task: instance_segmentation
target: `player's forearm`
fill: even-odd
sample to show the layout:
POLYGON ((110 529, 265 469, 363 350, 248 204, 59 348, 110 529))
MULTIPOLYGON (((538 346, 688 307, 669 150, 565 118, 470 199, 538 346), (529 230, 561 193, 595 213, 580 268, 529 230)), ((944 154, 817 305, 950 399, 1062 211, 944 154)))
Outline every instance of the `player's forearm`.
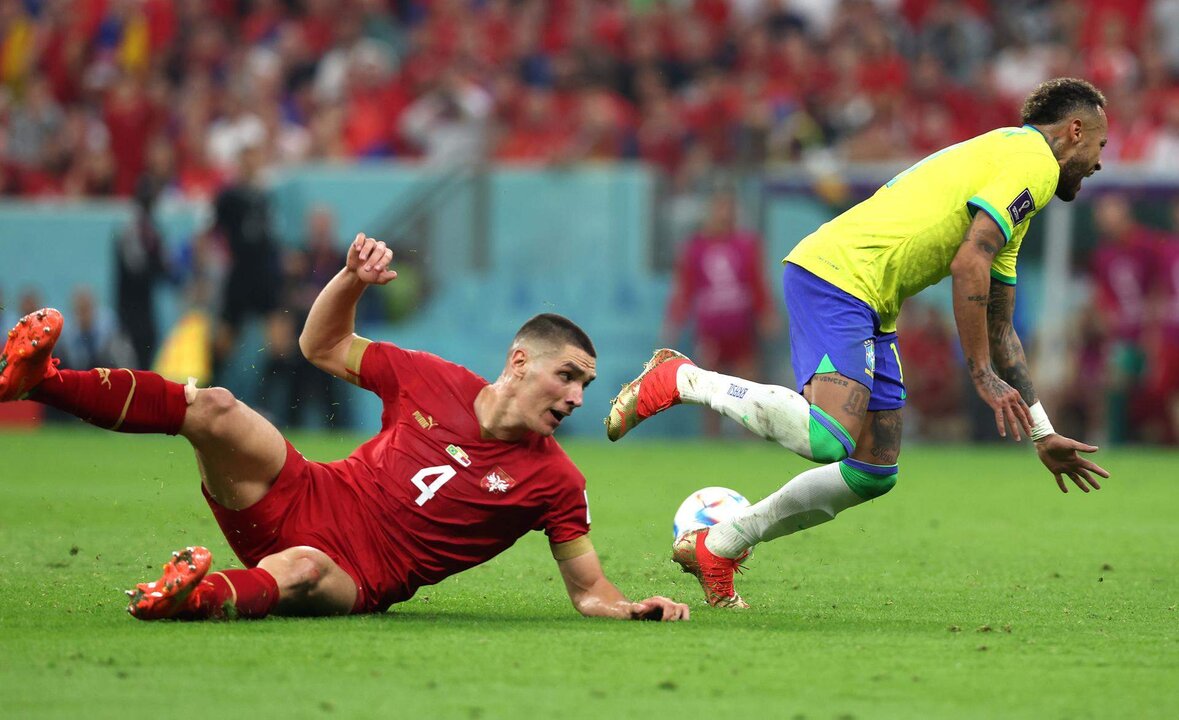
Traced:
POLYGON ((993 365, 998 376, 1018 391, 1026 404, 1030 406, 1036 404, 1036 394, 1032 384, 1025 354, 1020 340, 1011 323, 994 322, 989 325, 990 350, 993 365))
POLYGON ((366 286, 357 276, 355 272, 345 268, 340 271, 322 290, 313 303, 299 340, 300 348, 306 358, 312 359, 318 355, 325 353, 353 335, 355 328, 355 312, 357 303, 366 286))
POLYGON ((606 578, 602 577, 590 587, 571 598, 575 607, 581 615, 588 617, 606 617, 616 619, 631 619, 631 609, 632 603, 606 578))
POLYGON ((993 373, 987 330, 987 303, 990 280, 988 267, 982 263, 969 258, 956 258, 951 270, 953 281, 953 309, 960 341, 971 379, 977 385, 993 373))
POLYGON ((1031 381, 1026 358, 1021 342, 1013 326, 1015 295, 1014 287, 1005 283, 992 280, 990 287, 987 314, 988 339, 992 362, 997 374, 1020 394, 1020 396, 1029 407, 1036 404, 1036 395, 1031 381))

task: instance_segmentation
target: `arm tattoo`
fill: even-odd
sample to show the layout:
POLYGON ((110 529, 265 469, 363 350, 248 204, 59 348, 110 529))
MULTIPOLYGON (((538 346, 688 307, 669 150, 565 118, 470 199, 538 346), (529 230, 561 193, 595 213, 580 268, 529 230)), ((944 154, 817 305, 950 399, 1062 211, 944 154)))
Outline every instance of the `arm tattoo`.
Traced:
POLYGON ((1003 392, 1002 380, 997 375, 990 367, 979 367, 973 359, 967 359, 967 366, 969 375, 971 379, 975 384, 982 383, 984 391, 993 396, 997 395, 1003 392))
POLYGON ((1010 322, 1013 316, 1014 307, 1009 296, 1012 292, 1009 288, 1001 283, 992 281, 989 293, 988 310, 988 318, 992 320, 998 320, 1010 322))
POLYGON ((992 358, 997 374, 1019 392, 1021 396, 1028 405, 1034 404, 1036 396, 1031 380, 1024 351, 1020 340, 1011 323, 995 323, 991 326, 989 334, 992 358))
POLYGON ((1001 378, 1018 391, 1027 404, 1034 404, 1036 395, 1032 385, 1025 355, 1021 342, 1012 324, 1014 290, 997 282, 992 284, 988 309, 988 334, 990 349, 996 372, 1001 378))

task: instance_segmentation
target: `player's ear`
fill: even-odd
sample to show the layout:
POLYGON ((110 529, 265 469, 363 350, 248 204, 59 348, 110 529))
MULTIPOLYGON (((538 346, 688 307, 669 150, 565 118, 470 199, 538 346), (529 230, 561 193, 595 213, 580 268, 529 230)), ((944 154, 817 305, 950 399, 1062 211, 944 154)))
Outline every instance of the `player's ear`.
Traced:
POLYGON ((508 359, 508 371, 510 375, 518 379, 525 375, 530 358, 529 350, 522 344, 517 344, 511 349, 508 359))

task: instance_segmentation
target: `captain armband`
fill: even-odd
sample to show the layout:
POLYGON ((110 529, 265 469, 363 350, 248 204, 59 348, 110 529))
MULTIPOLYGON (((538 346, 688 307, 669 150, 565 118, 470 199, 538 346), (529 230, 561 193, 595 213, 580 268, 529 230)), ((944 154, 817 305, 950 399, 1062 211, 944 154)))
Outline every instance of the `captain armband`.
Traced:
POLYGON ((555 560, 559 561, 570 560, 588 553, 594 550, 593 546, 588 533, 568 542, 560 543, 550 543, 550 549, 555 560))
POLYGON ((1037 442, 1050 435, 1055 434, 1055 431, 1045 412, 1041 402, 1038 401, 1033 405, 1029 409, 1033 424, 1031 435, 1033 442, 1037 442))
POLYGON ((360 368, 362 359, 365 351, 372 342, 371 340, 358 336, 354 336, 348 350, 345 369, 346 373, 345 380, 359 386, 360 384, 360 368))

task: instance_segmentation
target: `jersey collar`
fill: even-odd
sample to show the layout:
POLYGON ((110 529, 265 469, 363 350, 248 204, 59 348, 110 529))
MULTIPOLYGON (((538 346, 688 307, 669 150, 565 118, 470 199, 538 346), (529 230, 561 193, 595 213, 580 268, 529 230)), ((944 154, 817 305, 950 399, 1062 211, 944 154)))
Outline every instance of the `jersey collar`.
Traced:
POLYGON ((1049 148, 1052 145, 1049 143, 1047 138, 1041 130, 1030 124, 1025 124, 1021 127, 1034 130, 1036 132, 1041 135, 1045 142, 1049 144, 1049 148))

